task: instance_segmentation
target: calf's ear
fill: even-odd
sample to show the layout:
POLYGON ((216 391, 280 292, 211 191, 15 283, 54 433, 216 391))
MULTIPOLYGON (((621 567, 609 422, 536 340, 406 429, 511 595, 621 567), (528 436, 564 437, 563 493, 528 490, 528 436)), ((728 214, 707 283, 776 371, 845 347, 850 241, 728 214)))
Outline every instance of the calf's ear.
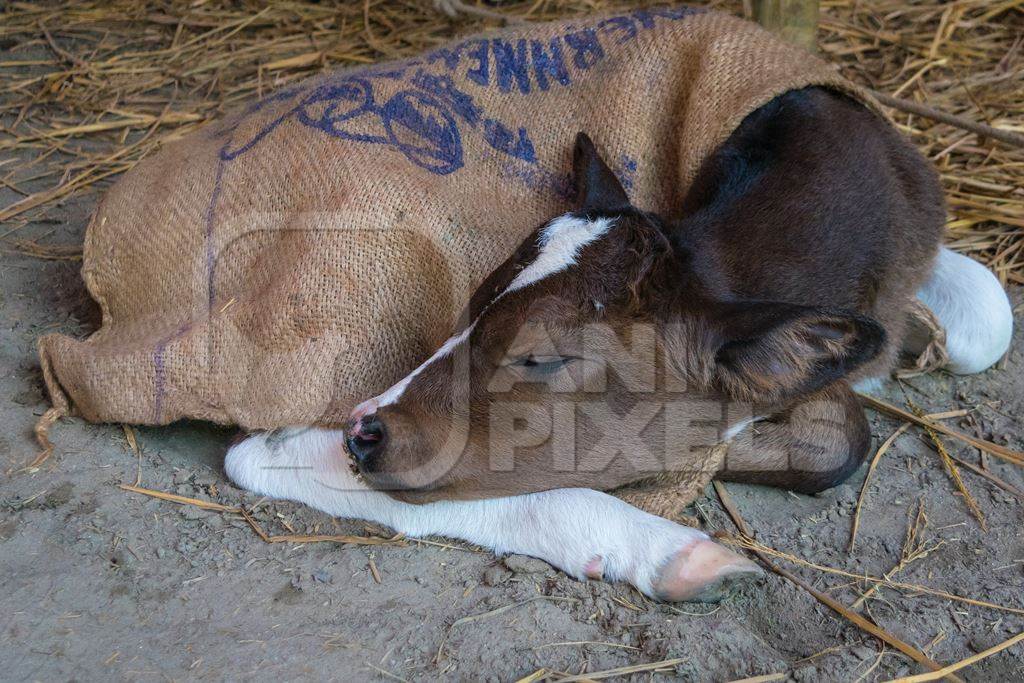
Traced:
POLYGON ((628 196, 616 176, 601 157, 591 139, 584 132, 578 132, 575 142, 573 166, 577 207, 583 210, 611 211, 624 209, 630 206, 628 196))
POLYGON ((878 355, 887 337, 884 328, 874 320, 851 311, 819 308, 772 302, 751 302, 729 305, 718 320, 717 347, 714 360, 716 377, 731 394, 757 400, 784 401, 813 392, 843 377, 878 355))

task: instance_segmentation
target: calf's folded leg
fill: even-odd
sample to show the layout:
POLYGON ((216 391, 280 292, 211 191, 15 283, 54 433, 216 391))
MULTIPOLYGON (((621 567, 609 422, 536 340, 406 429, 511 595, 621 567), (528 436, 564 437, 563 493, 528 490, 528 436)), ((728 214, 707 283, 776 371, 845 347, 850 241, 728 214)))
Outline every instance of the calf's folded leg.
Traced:
POLYGON ((839 381, 773 415, 750 422, 730 443, 722 469, 715 477, 720 480, 776 486, 803 493, 812 494, 841 484, 862 464, 870 446, 871 434, 864 410, 857 397, 844 381, 839 381))
POLYGON ((356 518, 384 524, 411 537, 438 535, 462 539, 501 553, 518 553, 539 557, 577 579, 600 578, 611 581, 626 580, 651 597, 668 600, 716 600, 733 584, 760 574, 757 565, 711 540, 705 533, 638 510, 607 494, 587 489, 560 489, 512 497, 473 501, 444 501, 421 505, 399 502, 379 491, 369 489, 350 472, 342 431, 313 428, 299 428, 252 435, 229 449, 224 463, 228 475, 237 485, 260 494, 297 501, 339 517, 356 518))

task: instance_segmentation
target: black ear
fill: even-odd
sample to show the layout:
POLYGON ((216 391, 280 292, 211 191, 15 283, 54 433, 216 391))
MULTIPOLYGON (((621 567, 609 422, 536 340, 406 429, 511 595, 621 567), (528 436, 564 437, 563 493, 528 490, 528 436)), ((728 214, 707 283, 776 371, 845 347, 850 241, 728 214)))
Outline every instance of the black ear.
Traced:
POLYGON ((719 341, 715 361, 718 378, 731 393, 758 400, 777 401, 790 399, 813 392, 843 377, 879 354, 886 339, 885 329, 877 322, 852 311, 827 309, 772 302, 749 302, 729 305, 719 320, 719 341))
POLYGON ((626 208, 630 205, 627 194, 615 175, 601 157, 591 139, 584 132, 578 132, 575 142, 573 167, 577 206, 583 210, 603 210, 607 211, 626 208))

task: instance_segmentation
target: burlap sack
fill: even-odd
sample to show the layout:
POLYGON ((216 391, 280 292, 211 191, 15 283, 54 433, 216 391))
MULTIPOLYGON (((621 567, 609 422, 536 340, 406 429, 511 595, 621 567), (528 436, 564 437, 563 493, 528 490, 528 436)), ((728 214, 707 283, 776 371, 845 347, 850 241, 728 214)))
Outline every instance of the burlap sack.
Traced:
POLYGON ((332 73, 272 95, 165 148, 130 171, 106 194, 86 232, 83 273, 89 291, 102 308, 102 327, 85 341, 49 334, 38 342, 42 368, 55 409, 93 420, 161 425, 187 417, 257 428, 339 421, 355 403, 390 386, 444 341, 470 291, 539 223, 568 209, 571 145, 576 131, 588 131, 621 178, 637 206, 672 215, 702 161, 753 110, 787 90, 813 85, 832 86, 869 103, 868 97, 819 60, 749 23, 716 12, 677 8, 515 28, 459 41, 415 59, 332 73))

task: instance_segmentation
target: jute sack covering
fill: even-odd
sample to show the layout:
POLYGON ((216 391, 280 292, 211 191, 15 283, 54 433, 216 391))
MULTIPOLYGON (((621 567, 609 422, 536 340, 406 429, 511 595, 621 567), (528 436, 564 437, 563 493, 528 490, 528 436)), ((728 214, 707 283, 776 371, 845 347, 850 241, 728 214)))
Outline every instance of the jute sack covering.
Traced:
POLYGON ((102 311, 102 327, 85 341, 54 334, 41 338, 38 351, 55 414, 76 413, 89 421, 160 424, 190 417, 251 428, 339 423, 356 402, 386 389, 445 341, 471 291, 535 226, 569 209, 571 147, 576 131, 589 132, 639 207, 672 216, 704 159, 755 109, 787 90, 818 84, 843 91, 873 107, 869 98, 822 61, 751 24, 727 15, 687 7, 513 28, 456 42, 418 58, 327 74, 271 95, 166 147, 131 170, 105 195, 85 235, 83 278, 102 311))

